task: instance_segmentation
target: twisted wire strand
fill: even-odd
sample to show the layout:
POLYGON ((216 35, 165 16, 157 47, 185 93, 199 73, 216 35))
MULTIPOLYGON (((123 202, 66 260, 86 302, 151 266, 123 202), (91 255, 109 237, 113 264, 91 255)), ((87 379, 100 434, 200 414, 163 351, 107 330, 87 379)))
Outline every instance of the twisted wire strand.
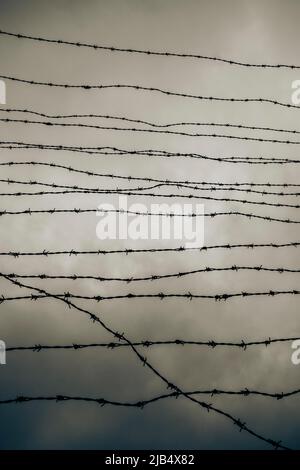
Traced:
POLYGON ((135 276, 127 277, 112 277, 89 275, 81 275, 77 274, 67 275, 52 275, 43 273, 39 274, 18 274, 14 273, 6 274, 9 278, 32 279, 66 279, 76 281, 76 280, 87 279, 95 280, 103 282, 112 281, 125 282, 127 283, 143 281, 154 281, 169 278, 179 278, 194 274, 203 273, 234 271, 232 272, 247 271, 254 271, 284 273, 300 273, 300 268, 295 269, 282 267, 265 267, 261 265, 257 266, 242 266, 234 265, 227 267, 206 267, 202 268, 159 275, 160 274, 152 274, 147 276, 133 277, 135 276))
MULTIPOLYGON (((113 179, 118 179, 130 181, 139 181, 168 184, 176 186, 179 185, 202 185, 226 187, 228 186, 233 187, 250 186, 250 191, 252 187, 278 187, 282 188, 293 187, 300 187, 300 183, 272 183, 268 182, 264 183, 250 182, 218 182, 194 181, 185 180, 187 181, 178 180, 162 179, 150 177, 135 177, 130 175, 126 176, 118 174, 97 173, 88 170, 76 169, 73 167, 54 163, 31 161, 22 162, 16 161, 11 161, 7 162, 0 162, 0 166, 42 166, 63 169, 68 171, 86 175, 89 176, 101 177, 113 179)), ((294 195, 299 193, 275 193, 279 195, 294 195)), ((0 180, 3 182, 15 182, 15 180, 10 180, 9 178, 5 180, 0 180)), ((265 193, 263 190, 262 194, 273 194, 271 193, 265 193)), ((40 183, 34 182, 35 185, 40 183)), ((26 184, 23 181, 22 184, 26 184)))
POLYGON ((82 209, 78 208, 68 209, 39 209, 37 210, 28 208, 24 210, 18 211, 0 210, 0 217, 4 216, 23 215, 44 214, 50 214, 50 215, 67 213, 72 214, 95 213, 99 215, 107 214, 111 213, 127 215, 152 216, 171 217, 169 218, 178 217, 189 217, 193 218, 198 217, 205 217, 214 218, 218 216, 235 216, 244 217, 250 219, 255 219, 264 220, 270 222, 274 222, 294 224, 299 224, 300 220, 286 219, 267 216, 250 213, 245 213, 236 211, 205 213, 201 214, 195 213, 188 213, 182 214, 157 212, 159 213, 149 212, 142 212, 120 209, 82 209))
POLYGON ((35 196, 57 195, 78 194, 91 194, 95 195, 104 194, 115 194, 133 196, 159 198, 186 198, 190 200, 194 199, 221 202, 229 202, 252 205, 261 205, 271 207, 300 209, 300 204, 279 203, 275 203, 263 201, 254 201, 222 197, 219 198, 210 196, 190 194, 176 194, 145 192, 142 193, 124 189, 105 189, 96 191, 90 190, 83 190, 75 189, 77 190, 48 191, 26 192, 19 191, 17 192, 12 192, 0 193, 0 197, 12 197, 35 196))
MULTIPOLYGON (((76 185, 63 185, 55 183, 47 183, 34 180, 27 181, 21 180, 16 180, 8 178, 4 179, 0 179, 0 182, 12 184, 48 187, 74 190, 84 192, 99 193, 109 191, 117 192, 126 191, 142 191, 161 188, 162 187, 175 187, 179 189, 185 188, 199 191, 210 191, 212 192, 219 191, 223 192, 228 191, 234 192, 235 191, 264 195, 265 196, 274 195, 282 197, 287 196, 300 196, 300 192, 291 192, 287 193, 282 191, 280 192, 272 192, 264 190, 262 191, 253 190, 252 188, 242 188, 233 186, 229 183, 225 187, 225 183, 221 183, 221 186, 212 186, 207 183, 202 187, 188 182, 178 183, 165 180, 163 183, 157 183, 151 186, 140 186, 132 188, 120 188, 118 187, 111 189, 96 187, 84 187, 76 185)), ((128 181, 136 179, 128 177, 128 181)))
MULTIPOLYGON (((267 347, 272 344, 292 342, 300 340, 300 337, 289 337, 285 338, 279 338, 249 341, 241 340, 237 342, 219 341, 215 340, 203 341, 178 339, 162 340, 146 340, 133 342, 133 346, 141 346, 147 348, 157 346, 171 346, 175 345, 184 346, 188 345, 191 346, 205 346, 213 349, 217 347, 230 347, 245 350, 250 347, 257 346, 263 346, 267 347)), ((92 348, 99 348, 116 349, 130 346, 126 343, 118 342, 108 342, 104 343, 87 343, 89 344, 76 343, 64 345, 44 345, 39 343, 32 346, 15 346, 6 348, 6 352, 25 351, 40 352, 44 350, 58 350, 63 349, 76 351, 76 350, 92 348)))
MULTIPOLYGON (((180 293, 166 293, 162 292, 149 294, 136 294, 132 293, 106 296, 102 295, 85 295, 73 294, 69 292, 65 292, 62 294, 55 294, 57 298, 68 300, 69 299, 73 299, 90 300, 98 302, 125 299, 159 299, 161 300, 175 298, 179 298, 191 301, 194 299, 206 299, 218 301, 226 301, 233 298, 260 297, 273 297, 281 295, 299 295, 300 291, 295 289, 291 290, 275 290, 252 292, 245 291, 239 292, 215 294, 194 294, 190 292, 180 293)), ((5 297, 4 295, 0 296, 0 304, 8 302, 23 300, 29 300, 34 301, 41 299, 49 298, 49 296, 43 293, 44 294, 33 294, 29 295, 5 297)), ((0 273, 0 276, 14 281, 15 276, 0 273)))
POLYGON ((274 448, 289 449, 279 441, 267 438, 249 428, 246 423, 226 412, 206 402, 200 401, 189 395, 178 387, 178 386, 171 382, 157 369, 151 364, 147 358, 143 356, 133 344, 125 335, 124 333, 121 334, 105 324, 101 318, 88 310, 84 309, 65 299, 61 299, 55 295, 41 289, 23 284, 18 281, 8 278, 4 276, 8 281, 21 288, 26 288, 41 293, 45 294, 51 298, 63 301, 69 308, 74 308, 81 313, 87 316, 93 323, 97 323, 105 330, 111 334, 116 338, 123 341, 129 345, 131 349, 143 366, 148 368, 156 376, 170 389, 174 392, 178 392, 191 401, 207 411, 212 411, 219 415, 223 416, 229 420, 240 429, 240 431, 244 430, 251 435, 269 444, 274 448))
POLYGON ((48 121, 36 121, 25 119, 18 119, 0 118, 0 122, 8 124, 12 124, 15 123, 29 125, 38 125, 52 127, 77 128, 83 128, 99 130, 105 130, 123 132, 146 133, 181 136, 188 137, 200 137, 219 138, 235 140, 249 141, 273 143, 296 145, 300 145, 300 141, 283 140, 267 138, 243 136, 211 133, 195 133, 179 131, 169 130, 144 129, 129 127, 126 128, 113 126, 105 126, 93 124, 75 123, 67 123, 48 121))
POLYGON ((219 162, 242 164, 251 164, 255 165, 268 164, 296 164, 300 163, 300 160, 281 157, 256 157, 234 156, 211 156, 194 153, 174 152, 159 150, 155 150, 151 149, 147 150, 127 150, 114 147, 92 147, 57 145, 24 143, 20 142, 14 142, 0 141, 0 148, 7 150, 26 149, 35 150, 33 149, 41 150, 66 151, 81 154, 85 156, 95 156, 99 155, 110 156, 121 156, 125 157, 132 156, 157 157, 162 158, 176 158, 178 157, 189 158, 219 162))
POLYGON ((0 405, 25 403, 41 401, 70 402, 70 401, 94 403, 103 406, 107 405, 119 407, 129 407, 142 409, 146 406, 153 403, 167 399, 173 398, 177 398, 181 396, 189 396, 208 395, 212 397, 218 395, 241 396, 245 397, 252 396, 261 396, 278 400, 297 395, 300 393, 300 389, 293 390, 289 392, 277 392, 273 393, 256 390, 250 390, 246 388, 238 391, 234 390, 224 390, 215 388, 210 390, 199 390, 183 392, 172 392, 159 395, 149 399, 131 402, 127 401, 119 401, 107 399, 100 397, 93 397, 62 395, 61 394, 46 396, 18 396, 14 398, 0 400, 0 405))
POLYGON ((139 85, 125 84, 105 84, 107 85, 99 84, 95 85, 89 84, 77 84, 48 82, 26 79, 5 75, 0 75, 1 79, 28 85, 40 86, 54 88, 74 89, 86 91, 95 90, 120 89, 134 90, 140 92, 145 92, 162 94, 168 96, 172 96, 184 98, 195 99, 203 101, 210 101, 238 103, 251 103, 270 104, 282 107, 289 108, 299 109, 298 105, 281 102, 273 99, 263 98, 243 98, 221 97, 198 95, 166 90, 156 87, 148 87, 139 85))
POLYGON ((291 247, 297 248, 300 246, 300 242, 291 242, 279 244, 272 242, 270 243, 265 243, 257 244, 253 243, 239 244, 233 244, 215 245, 195 247, 190 247, 182 246, 171 248, 151 248, 137 249, 129 248, 110 250, 89 250, 81 251, 72 249, 70 250, 53 251, 45 249, 42 251, 30 252, 14 251, 0 252, 0 256, 9 256, 16 259, 22 256, 42 256, 47 257, 53 255, 66 255, 70 256, 87 255, 99 255, 122 254, 128 255, 137 253, 176 252, 182 253, 184 252, 193 251, 206 252, 210 250, 221 249, 229 250, 239 248, 253 249, 258 248, 293 248, 291 247))
POLYGON ((111 52, 121 52, 131 54, 138 54, 150 56, 175 57, 182 58, 197 59, 223 63, 228 65, 245 67, 278 69, 282 68, 291 70, 300 69, 300 66, 293 64, 269 64, 265 63, 255 64, 230 59, 222 58, 200 54, 183 53, 177 52, 159 51, 147 50, 132 48, 125 48, 87 43, 76 41, 69 41, 60 39, 40 37, 5 31, 1 29, 0 33, 1 35, 8 36, 20 39, 25 39, 43 43, 49 43, 59 45, 63 45, 87 48, 91 49, 95 51, 99 50, 111 52))
POLYGON ((196 121, 186 122, 177 122, 164 124, 152 122, 147 120, 135 119, 124 116, 120 116, 101 114, 52 114, 39 112, 35 110, 16 108, 1 108, 0 112, 9 113, 21 113, 33 115, 50 119, 83 118, 98 118, 108 120, 114 120, 145 125, 156 128, 165 128, 183 126, 192 126, 215 127, 220 127, 242 129, 251 130, 268 131, 284 133, 300 134, 300 131, 296 130, 276 128, 263 126, 263 127, 239 124, 225 123, 201 122, 196 121))

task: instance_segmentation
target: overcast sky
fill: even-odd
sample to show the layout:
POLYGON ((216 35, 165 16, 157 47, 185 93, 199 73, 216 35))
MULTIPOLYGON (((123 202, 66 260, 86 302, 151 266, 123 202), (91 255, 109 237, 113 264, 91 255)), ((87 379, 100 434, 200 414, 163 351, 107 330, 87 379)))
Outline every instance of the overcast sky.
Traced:
MULTIPOLYGON (((185 0, 109 0, 52 0, 0 0, 0 29, 24 34, 121 47, 193 53, 228 58, 251 63, 298 63, 300 2, 271 0, 185 0)), ((85 403, 34 403, 0 406, 0 448, 5 449, 185 449, 266 449, 267 445, 243 432, 223 417, 210 413, 184 398, 156 402, 143 410, 103 407, 85 403)), ((234 67, 218 62, 117 53, 40 43, 0 36, 1 74, 37 81, 77 84, 135 84, 189 94, 241 98, 268 98, 291 103, 291 82, 300 78, 298 71, 234 67)), ((108 326, 127 335, 132 340, 161 340, 178 338, 200 340, 233 341, 300 336, 298 296, 238 298, 226 301, 173 299, 132 299, 77 303, 102 316, 108 326)), ((183 122, 219 122, 299 130, 299 110, 258 103, 230 103, 210 102, 123 89, 89 91, 40 87, 7 82, 7 107, 32 110, 52 114, 105 114, 160 123, 183 122)), ((7 366, 0 366, 0 400, 22 395, 79 395, 129 401, 144 400, 166 392, 165 385, 139 362, 129 348, 110 350, 96 348, 80 351, 11 352, 7 356, 7 366)), ((159 346, 140 351, 167 377, 184 390, 221 388, 230 390, 253 389, 269 392, 283 392, 299 388, 299 368, 291 363, 291 343, 259 346, 247 350, 190 346, 159 346)), ((1 272, 24 274, 78 274, 128 277, 170 273, 205 267, 246 266, 299 268, 298 248, 260 248, 201 252, 92 256, 68 256, 1 258, 1 272)), ((299 183, 298 165, 250 165, 181 158, 150 158, 139 156, 89 156, 67 152, 28 150, 0 150, 1 162, 20 161, 52 162, 94 172, 193 181, 299 183)), ((192 152, 212 156, 271 156, 297 159, 299 146, 226 139, 38 126, 1 122, 1 139, 57 145, 108 146, 130 149, 158 149, 176 152, 192 152)), ((201 294, 249 291, 287 290, 299 288, 298 274, 243 271, 202 273, 178 279, 131 284, 90 281, 64 281, 26 280, 29 285, 43 287, 54 293, 70 292, 91 295, 116 295, 120 293, 190 292, 201 294)), ((169 246, 165 241, 99 241, 96 236, 97 217, 93 215, 58 215, 7 216, 0 219, 0 251, 81 250, 169 246)), ((0 337, 8 346, 112 341, 112 337, 77 311, 56 300, 4 302, 0 307, 0 337)), ((256 432, 295 448, 299 447, 299 396, 278 400, 262 397, 200 396, 204 399, 245 422, 256 432)), ((286 243, 298 240, 298 225, 227 216, 205 220, 205 245, 233 243, 286 243)), ((113 186, 128 187, 129 183, 94 177, 38 166, 1 166, 1 179, 6 178, 106 188, 113 186)), ((93 207, 116 198, 73 194, 62 196, 1 197, 0 208, 12 210, 93 207)), ((296 209, 205 201, 205 211, 243 211, 279 218, 300 219, 296 209)), ((291 134, 190 126, 183 129, 192 132, 203 131, 279 139, 299 140, 291 134)), ((219 192, 206 194, 258 201, 296 203, 297 198, 219 192)), ((6 296, 32 293, 2 281, 0 292, 6 296)), ((1 184, 1 192, 36 190, 27 186, 1 184)), ((127 126, 117 121, 80 119, 86 123, 127 126)), ((133 197, 132 201, 149 203, 149 198, 133 197)), ((24 118, 24 114, 12 113, 8 117, 24 118)))

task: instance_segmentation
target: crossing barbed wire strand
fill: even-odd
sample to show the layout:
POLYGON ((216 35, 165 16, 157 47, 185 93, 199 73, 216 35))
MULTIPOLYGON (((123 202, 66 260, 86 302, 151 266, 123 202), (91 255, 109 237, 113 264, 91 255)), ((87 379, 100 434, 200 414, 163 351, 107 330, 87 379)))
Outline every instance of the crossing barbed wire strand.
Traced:
POLYGON ((160 371, 151 364, 147 358, 143 356, 127 337, 126 337, 124 333, 121 334, 110 327, 98 316, 88 310, 82 308, 71 302, 69 299, 61 298, 42 289, 26 285, 15 280, 6 277, 3 274, 2 277, 7 279, 8 281, 21 288, 26 288, 46 295, 54 299, 60 300, 66 304, 70 308, 74 308, 81 313, 87 316, 93 323, 97 323, 105 330, 119 340, 121 340, 129 344, 130 348, 144 367, 146 367, 165 384, 167 388, 179 393, 202 408, 208 411, 213 411, 217 414, 221 415, 225 417, 238 427, 240 431, 244 430, 253 436, 269 444, 274 448, 289 449, 285 446, 282 443, 265 437, 249 428, 246 423, 228 413, 205 402, 198 400, 187 394, 176 385, 168 380, 160 371))

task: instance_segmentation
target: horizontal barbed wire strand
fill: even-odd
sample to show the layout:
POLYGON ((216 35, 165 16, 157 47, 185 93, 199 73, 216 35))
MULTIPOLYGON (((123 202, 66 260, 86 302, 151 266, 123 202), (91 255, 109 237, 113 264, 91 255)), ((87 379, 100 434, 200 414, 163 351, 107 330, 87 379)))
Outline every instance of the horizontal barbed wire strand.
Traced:
POLYGON ((291 187, 300 187, 300 183, 272 183, 268 182, 264 183, 248 182, 218 182, 196 181, 188 181, 163 179, 148 177, 142 177, 126 176, 118 174, 112 174, 92 172, 88 170, 76 169, 73 167, 54 163, 30 161, 24 162, 10 161, 8 162, 0 162, 0 166, 37 166, 43 166, 67 170, 68 171, 91 176, 125 180, 130 181, 139 181, 169 184, 178 185, 185 184, 198 185, 227 186, 234 186, 241 187, 239 186, 262 187, 280 187, 284 188, 291 187))
MULTIPOLYGON (((295 289, 293 290, 273 290, 257 292, 251 292, 245 291, 232 293, 210 294, 192 294, 191 292, 179 293, 167 293, 163 292, 148 294, 134 294, 132 293, 106 296, 102 295, 84 295, 74 294, 67 292, 55 294, 56 297, 62 299, 73 299, 90 300, 98 302, 125 299, 158 299, 162 300, 166 299, 177 298, 185 299, 191 301, 194 299, 206 299, 218 301, 226 301, 233 298, 260 297, 274 297, 280 295, 299 295, 300 291, 295 289)), ((39 299, 44 299, 50 297, 45 294, 32 294, 29 295, 5 297, 4 295, 0 295, 0 304, 8 302, 23 300, 28 300, 35 301, 39 299)), ((13 276, 9 276, 5 273, 0 273, 0 276, 11 280, 15 280, 13 276)))
POLYGON ((282 107, 299 109, 299 106, 294 104, 284 103, 276 100, 265 98, 237 98, 227 97, 229 98, 211 96, 197 95, 185 93, 166 90, 156 87, 148 87, 139 85, 125 84, 105 84, 107 85, 99 84, 95 85, 87 84, 77 84, 46 82, 20 78, 6 75, 0 75, 0 79, 30 85, 54 88, 74 89, 78 90, 79 89, 85 91, 97 90, 118 89, 134 90, 140 92, 159 93, 168 96, 172 96, 191 99, 195 99, 203 101, 232 102, 230 103, 251 103, 270 104, 282 107))
POLYGON ((261 265, 257 266, 242 266, 234 265, 227 267, 208 267, 179 272, 160 275, 158 274, 152 274, 147 276, 133 277, 112 277, 89 275, 81 275, 77 274, 67 275, 53 275, 44 273, 38 274, 20 274, 12 273, 6 274, 9 278, 32 279, 66 279, 70 280, 89 279, 103 282, 114 281, 125 282, 127 283, 143 281, 154 281, 169 278, 179 278, 193 274, 204 273, 228 271, 238 272, 241 271, 252 271, 273 272, 281 274, 286 273, 300 273, 300 268, 293 269, 282 267, 265 267, 261 265))
POLYGON ((49 114, 27 109, 9 108, 1 108, 0 112, 11 113, 23 113, 51 119, 82 118, 98 118, 108 120, 115 120, 147 125, 156 128, 166 128, 180 126, 193 126, 216 127, 234 128, 251 130, 268 131, 284 133, 300 134, 300 131, 296 130, 284 129, 279 128, 263 127, 239 124, 206 122, 178 122, 163 124, 152 122, 145 120, 129 118, 128 117, 111 115, 97 114, 49 114))
POLYGON ((202 408, 208 411, 213 411, 217 414, 221 415, 228 419, 240 429, 240 431, 244 430, 251 435, 269 444, 275 448, 288 449, 288 447, 282 445, 281 441, 275 441, 272 439, 266 438, 251 429, 238 418, 236 418, 230 414, 205 402, 200 401, 188 395, 162 375, 159 370, 154 367, 148 360, 147 358, 142 355, 132 343, 123 333, 121 334, 106 325, 101 318, 88 310, 82 308, 73 303, 68 300, 59 298, 55 294, 51 294, 44 290, 31 286, 26 285, 15 280, 10 279, 4 276, 8 281, 21 288, 25 288, 33 290, 37 292, 42 292, 51 298, 63 301, 69 308, 74 308, 81 313, 88 316, 89 319, 94 323, 98 323, 105 330, 111 334, 119 340, 126 342, 143 366, 146 367, 166 385, 168 389, 181 394, 191 401, 197 404, 202 408))
POLYGON ((283 208, 289 208, 300 209, 300 204, 279 203, 275 203, 263 201, 253 201, 238 199, 222 197, 219 198, 210 196, 201 196, 193 194, 174 194, 162 193, 164 194, 154 193, 129 191, 125 189, 106 189, 104 190, 100 190, 96 192, 92 190, 76 190, 48 191, 26 192, 19 191, 17 192, 12 192, 0 193, 0 197, 12 197, 35 196, 78 194, 88 194, 99 195, 115 194, 133 196, 159 198, 168 198, 177 199, 182 198, 212 201, 217 202, 230 202, 248 205, 254 205, 283 208))
POLYGON ((23 215, 44 214, 52 214, 50 215, 68 213, 78 214, 89 213, 98 213, 100 216, 100 212, 109 214, 112 213, 127 215, 153 216, 171 217, 188 217, 192 218, 197 217, 207 217, 214 218, 218 216, 237 216, 252 219, 258 219, 270 222, 274 222, 294 224, 300 224, 300 220, 286 219, 279 218, 255 214, 253 213, 245 213, 236 211, 204 213, 203 214, 193 213, 184 214, 170 213, 165 213, 141 212, 129 210, 117 209, 82 209, 78 208, 68 209, 39 209, 37 210, 28 208, 24 210, 18 211, 0 210, 0 217, 5 216, 23 215))
MULTIPOLYGON (((242 188, 229 184, 225 186, 223 182, 221 186, 213 186, 206 182, 203 188, 188 182, 179 183, 168 181, 161 183, 157 183, 154 185, 146 187, 122 188, 117 187, 108 189, 106 188, 94 187, 94 188, 75 185, 63 185, 55 183, 47 183, 34 180, 23 181, 7 178, 5 179, 0 179, 0 182, 10 184, 39 186, 75 190, 83 192, 91 192, 100 193, 108 190, 117 192, 120 191, 142 191, 164 187, 174 187, 181 190, 182 188, 208 192, 209 191, 213 192, 218 191, 222 192, 229 191, 245 192, 251 194, 266 195, 264 196, 274 195, 282 197, 293 196, 300 196, 300 192, 288 193, 282 191, 280 192, 272 192, 264 190, 262 191, 253 190, 252 188, 242 188)), ((128 181, 135 179, 128 177, 128 181)))
POLYGON ((146 400, 135 401, 131 402, 127 401, 123 401, 109 400, 101 397, 97 398, 78 396, 63 395, 37 396, 19 396, 15 398, 0 400, 0 405, 27 403, 39 401, 46 401, 65 402, 70 401, 95 403, 102 406, 108 405, 112 406, 134 408, 138 408, 142 409, 148 405, 165 399, 176 398, 187 395, 187 396, 208 395, 212 397, 219 395, 240 396, 244 397, 253 396, 260 396, 268 398, 272 398, 278 400, 297 395, 300 393, 300 389, 296 389, 289 392, 277 392, 273 393, 245 388, 241 390, 225 390, 216 388, 209 390, 198 390, 183 392, 171 392, 166 394, 162 394, 146 400))
POLYGON ((132 54, 140 54, 150 56, 174 57, 181 58, 198 59, 224 63, 230 65, 246 67, 263 68, 275 68, 300 69, 300 66, 292 64, 266 64, 268 63, 256 64, 250 63, 229 59, 221 58, 199 54, 184 53, 163 51, 144 50, 132 48, 124 48, 112 46, 107 46, 88 43, 77 41, 70 41, 59 39, 32 36, 18 33, 13 33, 2 30, 1 29, 0 34, 20 39, 25 39, 45 43, 50 43, 60 45, 74 46, 78 48, 80 47, 89 48, 93 50, 100 50, 112 52, 120 52, 132 54))
POLYGON ((264 164, 299 164, 300 160, 278 157, 251 157, 237 156, 227 157, 222 156, 218 157, 192 153, 172 152, 168 151, 151 149, 147 150, 129 150, 119 149, 115 147, 83 147, 60 145, 36 144, 17 142, 10 142, 0 141, 0 149, 13 150, 19 149, 65 151, 79 153, 83 155, 95 156, 99 155, 108 156, 121 156, 125 157, 132 156, 157 157, 162 158, 175 158, 179 157, 208 160, 216 162, 251 164, 255 164, 259 165, 264 164))
POLYGON ((287 247, 290 248, 294 247, 297 248, 300 246, 300 242, 293 242, 278 244, 272 242, 270 243, 265 243, 257 244, 253 243, 241 244, 233 244, 215 245, 195 247, 188 247, 182 246, 171 248, 152 248, 136 249, 130 248, 106 250, 90 250, 80 251, 72 249, 71 250, 53 251, 45 249, 42 251, 30 252, 14 251, 0 252, 0 256, 10 256, 14 258, 17 258, 21 256, 38 256, 65 255, 71 256, 84 255, 98 255, 119 254, 123 254, 127 255, 137 253, 176 252, 199 251, 199 252, 217 249, 222 249, 229 250, 239 248, 246 248, 252 250, 256 248, 283 248, 287 247))
POLYGON ((273 143, 296 145, 300 145, 300 141, 296 141, 272 139, 258 137, 240 136, 223 134, 209 133, 193 133, 177 131, 150 129, 129 128, 125 128, 113 126, 105 126, 80 123, 64 123, 60 122, 58 123, 50 121, 35 121, 24 119, 18 119, 0 118, 0 122, 10 124, 15 123, 29 125, 38 125, 50 127, 81 128, 100 130, 119 131, 123 132, 146 133, 153 133, 157 134, 190 137, 200 137, 219 138, 235 140, 249 141, 273 143))
MULTIPOLYGON (((171 346, 173 345, 184 346, 188 345, 193 346, 202 346, 209 347, 213 349, 217 347, 231 347, 245 350, 249 347, 256 346, 263 346, 267 347, 272 344, 291 342, 300 340, 300 337, 290 337, 288 338, 279 338, 260 340, 246 341, 242 340, 238 342, 219 341, 215 340, 203 341, 178 339, 164 340, 146 340, 138 341, 131 343, 135 346, 141 346, 147 348, 155 346, 171 346)), ((6 352, 23 351, 39 352, 45 350, 58 350, 62 349, 69 350, 76 350, 92 348, 101 348, 114 349, 130 346, 126 343, 118 342, 107 342, 105 343, 90 343, 86 344, 79 343, 75 343, 64 345, 44 345, 39 343, 32 346, 15 346, 6 348, 6 352)))

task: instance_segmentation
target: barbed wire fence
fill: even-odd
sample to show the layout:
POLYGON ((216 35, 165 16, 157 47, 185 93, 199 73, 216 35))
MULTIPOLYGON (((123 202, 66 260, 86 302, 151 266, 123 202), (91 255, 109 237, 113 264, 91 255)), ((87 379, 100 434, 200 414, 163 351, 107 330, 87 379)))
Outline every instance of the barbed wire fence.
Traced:
MULTIPOLYGON (((0 272, 0 277, 11 285, 23 289, 29 289, 31 293, 27 295, 0 296, 0 304, 28 300, 33 302, 44 299, 53 299, 77 311, 112 336, 113 341, 66 344, 43 344, 8 346, 7 352, 26 351, 36 352, 66 349, 76 351, 94 348, 105 348, 111 350, 121 348, 130 349, 141 365, 150 370, 170 391, 145 400, 133 401, 116 401, 101 397, 91 397, 63 394, 34 396, 24 395, 0 400, 0 405, 19 404, 39 401, 56 402, 82 401, 102 406, 130 407, 142 409, 152 403, 168 399, 182 397, 210 412, 223 416, 240 430, 278 449, 289 449, 280 441, 269 438, 254 430, 239 418, 199 398, 199 394, 212 397, 219 395, 247 396, 254 395, 281 400, 299 394, 300 389, 270 393, 253 389, 230 390, 216 388, 185 391, 170 380, 143 355, 138 348, 146 349, 173 345, 180 347, 188 345, 213 349, 219 347, 245 350, 250 348, 300 340, 300 336, 233 341, 174 339, 158 340, 152 339, 133 341, 124 333, 119 333, 92 311, 74 304, 73 299, 100 301, 116 300, 181 298, 189 301, 205 299, 217 301, 225 301, 235 298, 288 296, 298 296, 300 291, 296 289, 243 290, 234 292, 206 293, 179 292, 131 293, 108 295, 81 295, 68 292, 53 293, 33 285, 24 284, 20 279, 64 279, 76 281, 80 279, 90 280, 131 283, 185 277, 199 273, 252 271, 273 272, 282 276, 300 273, 300 269, 286 266, 273 266, 235 264, 228 266, 208 266, 197 269, 139 276, 95 276, 91 274, 51 275, 44 272, 23 274, 0 272)), ((26 192, 22 191, 0 193, 3 201, 8 197, 39 196, 71 194, 111 195, 118 194, 156 198, 185 198, 280 208, 299 209, 299 204, 289 202, 290 198, 299 197, 300 193, 292 189, 300 187, 299 183, 240 181, 227 183, 223 181, 187 181, 110 173, 98 173, 89 169, 81 169, 48 161, 23 161, 11 160, 0 163, 0 167, 39 167, 106 179, 110 181, 153 183, 151 187, 141 186, 128 188, 95 186, 64 185, 32 179, 28 181, 10 178, 0 178, 2 184, 50 187, 51 191, 26 192), (226 196, 212 197, 202 192, 242 192, 266 197, 275 196, 280 198, 280 202, 273 199, 269 201, 241 199, 226 196), (163 188, 180 191, 176 193, 156 193, 157 188, 163 188), (183 188, 193 192, 182 194, 183 188)), ((26 108, 3 108, 0 113, 20 113, 34 115, 52 121, 36 121, 17 118, 0 118, 2 125, 13 125, 83 128, 102 131, 172 135, 180 137, 205 137, 286 145, 299 145, 300 141, 211 133, 187 132, 170 128, 191 126, 231 128, 252 131, 268 131, 298 135, 300 130, 229 123, 201 122, 187 122, 161 123, 121 116, 102 114, 51 114, 26 108), (113 120, 147 126, 142 128, 134 127, 123 128, 113 125, 87 124, 77 120, 82 118, 113 120), (77 119, 76 122, 61 122, 62 119, 77 119)), ((173 152, 162 149, 124 149, 116 147, 88 147, 14 141, 0 141, 0 148, 4 152, 18 150, 38 151, 39 156, 44 151, 52 151, 78 153, 85 157, 106 155, 118 157, 130 156, 168 158, 190 158, 232 165, 275 165, 298 164, 300 159, 283 156, 213 156, 195 153, 173 152)), ((266 248, 299 250, 300 240, 281 243, 271 241, 267 243, 239 243, 219 244, 188 248, 184 246, 160 248, 132 248, 104 250, 51 250, 46 247, 41 251, 8 250, 0 252, 0 257, 20 258, 28 256, 32 257, 98 255, 153 253, 185 253, 189 251, 210 252, 217 250, 254 250, 266 248)), ((279 107, 294 108, 299 106, 267 98, 240 98, 197 95, 158 88, 129 84, 82 84, 46 82, 6 75, 0 75, 2 79, 19 84, 49 88, 77 89, 83 91, 113 89, 122 89, 214 102, 272 104, 279 107)), ((300 65, 253 64, 226 59, 195 54, 120 48, 37 37, 0 31, 0 35, 60 46, 81 47, 101 51, 217 62, 238 67, 298 70, 300 65)), ((254 212, 246 213, 234 210, 184 214, 101 209, 101 213, 109 213, 169 217, 184 216, 194 218, 198 216, 209 218, 235 216, 284 224, 300 224, 300 219, 281 216, 271 216, 254 212)), ((42 209, 0 210, 0 224, 6 217, 68 214, 80 215, 99 212, 98 208, 76 208, 42 209)))

